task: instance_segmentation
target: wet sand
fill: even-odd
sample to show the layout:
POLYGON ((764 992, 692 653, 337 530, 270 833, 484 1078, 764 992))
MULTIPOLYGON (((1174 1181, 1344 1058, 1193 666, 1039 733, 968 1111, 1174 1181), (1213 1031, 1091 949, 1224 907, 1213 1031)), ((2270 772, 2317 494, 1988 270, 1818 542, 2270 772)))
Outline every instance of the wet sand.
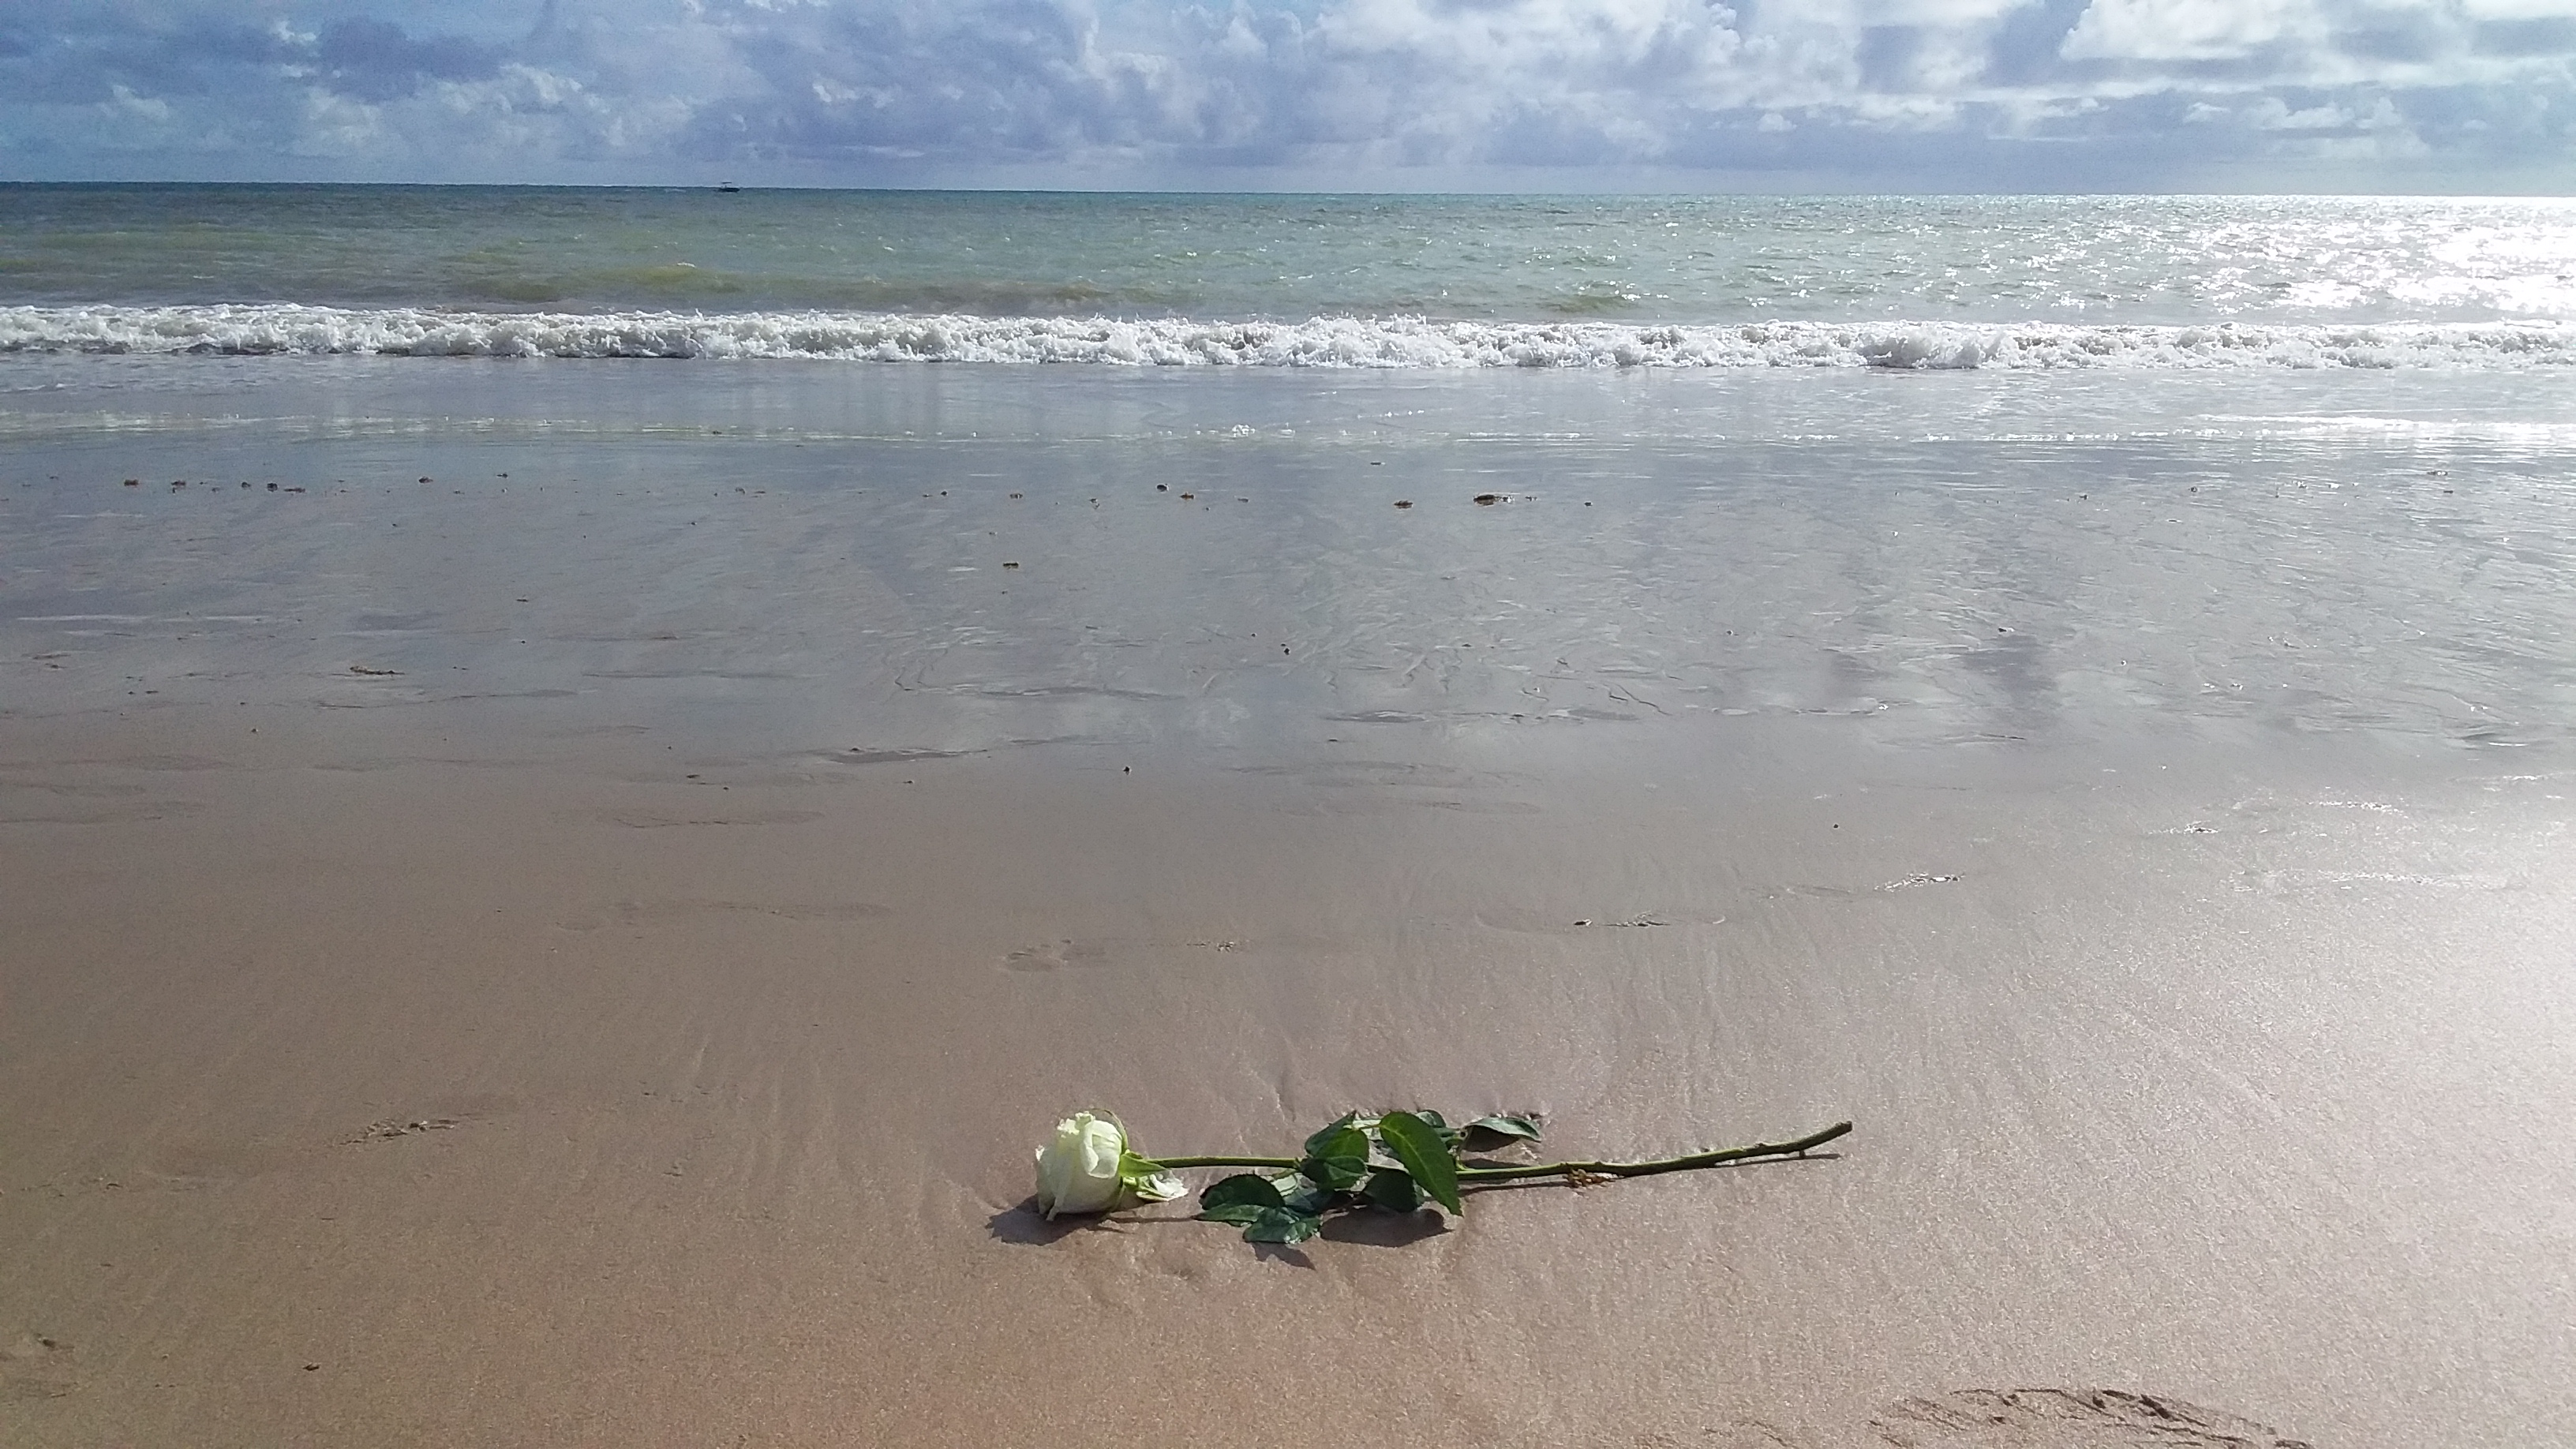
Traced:
MULTIPOLYGON (((2492 543, 2555 516, 2547 450, 2145 446, 1852 441, 1894 483, 1866 496, 1744 461, 1800 455, 1669 431, 1647 446, 1363 428, 1330 447, 1222 382, 1080 400, 1046 380, 961 382, 935 425, 820 430, 811 400, 657 397, 604 436, 565 440, 481 397, 409 429, 381 395, 342 415, 125 434, 69 424, 12 452, 0 802, 0 1440, 32 1444, 1267 1444, 1324 1434, 1432 1444, 2487 1446, 2575 1438, 2574 884, 2547 567, 2492 543), (1859 1123, 1818 1158, 1606 1185, 1479 1193, 1463 1221, 1352 1225, 1294 1251, 1256 1250, 1174 1208, 1073 1227, 1031 1213, 1028 1151, 1064 1111, 1115 1109, 1151 1151, 1278 1151, 1348 1106, 1540 1111, 1569 1156, 1653 1155, 1859 1123), (2292 485, 2378 458, 2376 502, 2300 503, 2292 485), (2445 608, 2489 621, 2476 648, 2400 643, 2445 608), (2101 523, 2075 496, 2176 523, 2101 523), (1676 479, 1726 485, 1675 512, 1676 479)), ((1425 402, 1342 383, 1302 397, 1317 415, 1425 402)), ((1532 413, 1663 404, 1551 392, 1532 413)), ((349 371, 357 392, 422 373, 349 371)))

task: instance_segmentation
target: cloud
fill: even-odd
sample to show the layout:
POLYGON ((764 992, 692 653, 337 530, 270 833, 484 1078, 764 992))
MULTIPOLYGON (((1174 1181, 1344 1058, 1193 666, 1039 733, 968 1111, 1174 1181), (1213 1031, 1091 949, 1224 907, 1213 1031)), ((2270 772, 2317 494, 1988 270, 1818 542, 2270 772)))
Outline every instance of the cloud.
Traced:
POLYGON ((472 80, 489 78, 500 69, 500 50, 453 34, 413 38, 399 24, 371 18, 334 19, 321 29, 311 48, 315 74, 334 91, 359 99, 380 102, 409 96, 433 80, 472 80))
POLYGON ((2576 16, 2532 16, 2481 22, 2474 30, 2474 47, 2482 54, 2507 57, 2564 57, 2576 52, 2576 16))
POLYGON ((2576 154, 2576 0, 542 0, 430 0, 406 5, 277 0, 13 0, 0 29, 0 163, 24 176, 214 175, 456 180, 782 181, 857 184, 1379 185, 1624 184, 1926 189, 2567 185, 2576 154))
POLYGON ((2275 46, 2313 48, 2322 37, 2323 19, 2317 6, 2298 0, 2095 0, 2063 43, 2060 54, 2070 59, 2152 61, 2241 59, 2275 46))

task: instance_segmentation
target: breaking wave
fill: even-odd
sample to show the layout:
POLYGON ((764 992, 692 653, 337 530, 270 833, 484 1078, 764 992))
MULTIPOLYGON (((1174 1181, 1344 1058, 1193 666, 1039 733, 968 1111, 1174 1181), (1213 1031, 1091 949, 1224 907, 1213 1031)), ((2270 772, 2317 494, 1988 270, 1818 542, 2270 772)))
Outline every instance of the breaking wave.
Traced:
POLYGON ((1895 369, 2427 368, 2507 372, 2576 365, 2576 322, 2188 326, 1777 321, 1730 325, 1444 321, 1407 317, 1320 317, 1301 322, 1153 320, 817 312, 520 314, 420 309, 362 310, 270 304, 154 307, 0 307, 0 353, 39 353, 841 360, 845 361, 1376 368, 1849 367, 1895 369))

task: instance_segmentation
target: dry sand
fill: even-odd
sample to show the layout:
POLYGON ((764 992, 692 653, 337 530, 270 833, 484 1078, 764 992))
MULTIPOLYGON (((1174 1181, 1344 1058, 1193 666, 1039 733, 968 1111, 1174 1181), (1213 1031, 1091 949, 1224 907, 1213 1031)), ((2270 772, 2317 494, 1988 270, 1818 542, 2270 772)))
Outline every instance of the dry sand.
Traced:
MULTIPOLYGON (((2375 738, 2257 739, 2184 729, 1926 746, 1873 731, 1872 712, 1687 710, 1638 677, 1542 720, 1349 711, 1220 748, 1098 671, 1059 678, 1058 731, 1024 729, 1031 664, 1004 702, 921 675, 855 714, 830 684, 904 669, 852 642, 840 675, 775 640, 832 625, 783 561, 758 649, 702 577, 682 506, 572 498, 662 540, 545 573, 554 594, 493 636, 427 615, 499 588, 520 517, 497 492, 407 500, 326 629, 132 635, 8 660, 0 772, 0 1441, 12 1445, 1198 1445, 2193 1446, 2437 1449, 2576 1442, 2576 1052, 2576 906, 2562 774, 2375 738), (1151 1151, 1277 1151, 1347 1106, 1544 1111, 1553 1148, 1639 1156, 1860 1124, 1818 1158, 1607 1185, 1479 1193, 1463 1221, 1340 1227, 1298 1251, 1257 1250, 1173 1207, 1098 1223, 1045 1225, 1030 1212, 1029 1149, 1073 1108, 1117 1110, 1151 1151), (520 637, 594 667, 492 663, 520 637)), ((320 521, 119 537, 221 613, 228 584, 348 549, 363 495, 320 521)), ((735 536, 744 558, 804 536, 813 516, 735 536)), ((53 538, 34 564, 77 573, 83 545, 53 538)), ((879 570, 889 612, 937 602, 879 570)), ((1211 591, 1160 597, 1176 634, 1211 591)), ((176 616, 166 595, 82 612, 176 616)))

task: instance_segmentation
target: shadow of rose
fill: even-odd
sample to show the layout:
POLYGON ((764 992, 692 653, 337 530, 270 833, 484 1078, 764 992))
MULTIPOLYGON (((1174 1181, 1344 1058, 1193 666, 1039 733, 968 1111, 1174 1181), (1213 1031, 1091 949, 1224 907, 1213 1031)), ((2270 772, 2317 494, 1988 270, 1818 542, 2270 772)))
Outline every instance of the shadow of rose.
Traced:
POLYGON ((1049 1220, 1039 1210, 1033 1196, 994 1214, 988 1219, 988 1234, 997 1241, 1027 1245, 1049 1245, 1075 1233, 1110 1226, 1106 1218, 1094 1216, 1070 1216, 1049 1220))
POLYGON ((1327 1218, 1319 1235, 1325 1241, 1383 1247, 1403 1247, 1445 1234, 1452 1230, 1448 1219, 1438 1212, 1427 1209, 1406 1214, 1378 1211, 1344 1213, 1327 1218))
POLYGON ((1039 1210, 1034 1195, 1012 1206, 995 1212, 987 1220, 988 1234, 993 1240, 1015 1244, 1045 1246, 1086 1231, 1122 1233, 1144 1227, 1203 1226, 1192 1217, 1168 1214, 1150 1215, 1128 1210, 1114 1213, 1067 1215, 1049 1221, 1039 1210))

